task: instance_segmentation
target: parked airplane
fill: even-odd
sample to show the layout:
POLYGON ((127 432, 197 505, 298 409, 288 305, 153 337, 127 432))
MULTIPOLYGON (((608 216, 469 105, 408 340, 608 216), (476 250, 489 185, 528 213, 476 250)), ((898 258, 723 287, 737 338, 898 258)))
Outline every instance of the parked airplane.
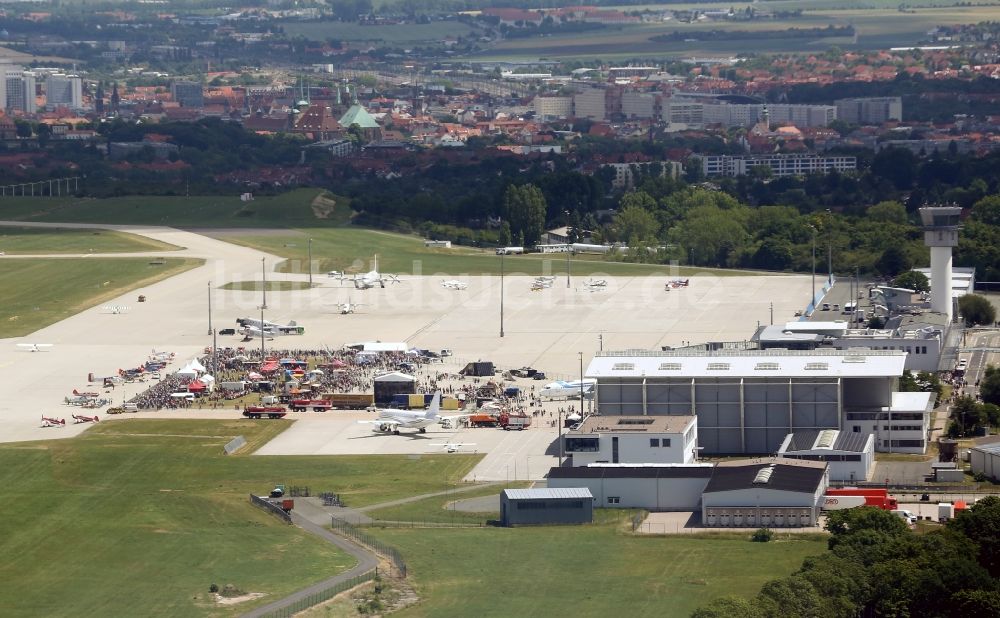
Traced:
POLYGON ((72 392, 74 396, 83 397, 96 398, 100 396, 100 392, 79 392, 78 390, 74 389, 72 392))
POLYGON ((275 323, 268 321, 262 321, 250 318, 237 318, 237 323, 245 329, 251 329, 255 334, 259 335, 263 329, 264 334, 271 335, 300 335, 304 334, 304 327, 298 326, 294 320, 285 325, 275 323))
POLYGON ((16 344, 18 348, 32 352, 46 352, 53 347, 53 344, 22 343, 21 343, 16 344))
POLYGON ((72 416, 74 419, 74 424, 85 423, 90 423, 99 422, 98 416, 89 417, 84 415, 79 415, 73 414, 72 416))
POLYGON ((46 417, 43 415, 41 418, 42 426, 43 428, 48 427, 54 427, 65 426, 65 419, 62 419, 46 417))
POLYGON ((476 443, 455 443, 448 442, 444 443, 436 443, 428 445, 430 446, 438 446, 443 448, 449 453, 454 453, 458 451, 461 447, 466 446, 474 446, 476 443))
POLYGON ((674 289, 689 286, 689 279, 680 280, 679 279, 669 281, 665 286, 665 288, 668 292, 670 289, 674 289))
POLYGON ((539 290, 551 288, 555 280, 555 276, 539 276, 534 279, 531 287, 532 291, 537 291, 539 290))
POLYGON ((372 270, 366 273, 356 274, 352 277, 344 273, 336 271, 330 271, 329 276, 339 278, 341 281, 346 280, 351 280, 357 289, 370 289, 376 286, 384 288, 386 282, 400 283, 400 281, 395 274, 379 273, 377 265, 377 255, 375 255, 372 264, 372 270))
POLYGON ((130 307, 121 305, 109 305, 103 307, 103 310, 113 315, 117 315, 127 313, 130 309, 130 307))
POLYGON ((430 405, 426 411, 414 411, 398 409, 380 409, 378 419, 357 421, 362 424, 374 424, 373 431, 384 433, 400 434, 400 429, 415 429, 420 433, 426 433, 426 429, 444 419, 454 419, 465 415, 459 415, 451 417, 443 417, 439 415, 440 403, 440 391, 434 395, 430 405))
POLYGON ((584 284, 589 287, 607 287, 607 281, 603 279, 593 280, 595 279, 587 279, 589 280, 584 284))
POLYGON ((539 397, 551 399, 580 397, 581 390, 585 398, 592 396, 594 387, 596 384, 596 379, 583 379, 581 388, 581 380, 571 381, 555 381, 544 386, 539 393, 539 397))
POLYGON ((337 303, 338 311, 342 316, 347 314, 354 313, 358 307, 365 306, 368 304, 364 303, 353 303, 349 298, 347 302, 341 303, 337 303))
POLYGON ((468 287, 468 283, 457 280, 443 280, 440 285, 445 288, 459 290, 464 290, 468 287))

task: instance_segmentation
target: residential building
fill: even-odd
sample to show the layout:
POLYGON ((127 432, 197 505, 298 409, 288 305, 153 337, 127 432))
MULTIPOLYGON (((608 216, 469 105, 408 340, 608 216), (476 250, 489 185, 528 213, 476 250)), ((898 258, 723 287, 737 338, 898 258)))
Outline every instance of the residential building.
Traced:
POLYGON ((201 83, 188 81, 175 81, 171 83, 171 94, 174 101, 178 103, 183 107, 196 108, 200 108, 204 107, 204 103, 203 88, 201 83))
POLYGON ((669 176, 676 179, 683 171, 683 164, 678 161, 653 161, 651 162, 619 163, 607 163, 604 167, 610 167, 614 169, 616 175, 612 179, 612 186, 617 189, 630 189, 635 187, 635 179, 640 170, 648 175, 659 169, 658 175, 662 177, 669 176))
POLYGON ((577 118, 586 118, 594 120, 604 120, 606 117, 606 91, 602 88, 588 88, 573 95, 573 105, 574 109, 573 116, 577 118))
POLYGON ((549 120, 570 118, 573 114, 573 97, 565 96, 536 96, 533 101, 533 108, 537 119, 542 120, 549 120))
POLYGON ((36 98, 36 82, 34 73, 17 69, 5 71, 5 103, 6 109, 19 111, 30 114, 37 112, 36 98))
POLYGON ((828 173, 832 171, 844 172, 856 170, 857 166, 856 156, 823 156, 807 154, 765 154, 763 155, 714 155, 700 156, 705 176, 741 176, 756 167, 768 167, 774 177, 801 175, 813 173, 828 173))
POLYGON ((879 125, 892 120, 902 120, 902 102, 900 97, 873 97, 871 98, 855 98, 841 99, 834 101, 837 111, 837 117, 845 122, 863 125, 879 125))
POLYGON ((704 126, 704 103, 693 101, 687 98, 676 98, 670 97, 662 100, 662 120, 668 124, 668 131, 673 128, 676 130, 697 129, 704 126))

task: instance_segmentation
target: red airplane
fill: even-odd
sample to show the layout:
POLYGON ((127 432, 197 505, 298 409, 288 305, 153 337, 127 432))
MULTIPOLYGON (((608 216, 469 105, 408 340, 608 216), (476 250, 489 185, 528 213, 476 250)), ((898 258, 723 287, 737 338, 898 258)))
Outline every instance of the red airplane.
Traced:
POLYGON ((72 416, 74 419, 74 424, 85 423, 89 423, 98 422, 99 420, 98 416, 88 417, 90 416, 79 415, 73 414, 72 416))
POLYGON ((96 392, 78 392, 75 388, 73 391, 73 395, 80 397, 90 397, 95 398, 99 397, 100 393, 96 392))
POLYGON ((52 418, 46 417, 43 414, 42 419, 42 427, 56 427, 65 425, 65 419, 52 418))

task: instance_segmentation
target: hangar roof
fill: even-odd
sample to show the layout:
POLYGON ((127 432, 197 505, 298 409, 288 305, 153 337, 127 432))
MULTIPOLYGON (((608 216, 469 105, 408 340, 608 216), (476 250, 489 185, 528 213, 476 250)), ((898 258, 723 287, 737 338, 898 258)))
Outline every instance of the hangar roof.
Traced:
POLYGON ((787 436, 778 453, 788 453, 815 450, 859 453, 864 452, 870 434, 829 429, 823 430, 809 430, 797 431, 787 436))
POLYGON ((601 433, 635 433, 658 434, 682 434, 697 418, 692 415, 651 416, 607 416, 593 415, 587 417, 577 430, 569 432, 571 435, 601 433))
POLYGON ((902 376, 906 353, 900 350, 816 350, 802 351, 781 349, 777 350, 764 350, 707 352, 690 350, 657 351, 641 350, 611 351, 599 352, 590 362, 585 376, 592 378, 637 377, 677 378, 728 377, 732 378, 769 377, 802 377, 873 378, 902 376))
POLYGON ((823 481, 827 464, 823 462, 777 458, 763 458, 759 459, 724 462, 717 465, 711 479, 705 489, 704 493, 713 493, 751 489, 762 489, 808 493, 814 493, 823 481))

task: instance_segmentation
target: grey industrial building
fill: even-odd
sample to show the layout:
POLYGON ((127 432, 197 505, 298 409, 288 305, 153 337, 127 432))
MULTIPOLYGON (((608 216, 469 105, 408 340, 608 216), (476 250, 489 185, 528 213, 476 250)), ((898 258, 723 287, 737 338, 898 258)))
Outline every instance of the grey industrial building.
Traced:
POLYGON ((506 489, 501 492, 501 525, 510 527, 522 525, 542 525, 591 523, 593 518, 593 496, 587 488, 567 488, 506 489))
POLYGON ((721 462, 715 468, 702 496, 702 525, 709 527, 798 527, 816 525, 828 483, 826 463, 820 462, 774 458, 748 461, 721 462))
POLYGON ((972 474, 977 474, 982 473, 987 477, 996 481, 1000 481, 1000 443, 975 446, 970 451, 970 465, 972 474))
POLYGON ((703 454, 773 454, 779 449, 787 434, 805 430, 842 429, 856 433, 875 433, 875 450, 895 452, 924 452, 929 424, 929 393, 898 393, 893 390, 904 369, 906 352, 901 350, 844 351, 840 350, 738 350, 600 351, 591 361, 585 375, 596 380, 596 411, 604 416, 695 415, 698 419, 698 444, 703 454))
POLYGON ((640 508, 655 511, 692 511, 698 508, 702 493, 712 476, 714 465, 710 463, 691 464, 597 464, 581 467, 552 468, 548 475, 548 486, 552 488, 586 488, 593 497, 594 505, 600 508, 640 508))
POLYGON ((787 436, 778 450, 777 455, 784 458, 824 462, 828 465, 829 480, 849 483, 869 481, 874 469, 874 435, 851 431, 829 430, 796 432, 787 436))

